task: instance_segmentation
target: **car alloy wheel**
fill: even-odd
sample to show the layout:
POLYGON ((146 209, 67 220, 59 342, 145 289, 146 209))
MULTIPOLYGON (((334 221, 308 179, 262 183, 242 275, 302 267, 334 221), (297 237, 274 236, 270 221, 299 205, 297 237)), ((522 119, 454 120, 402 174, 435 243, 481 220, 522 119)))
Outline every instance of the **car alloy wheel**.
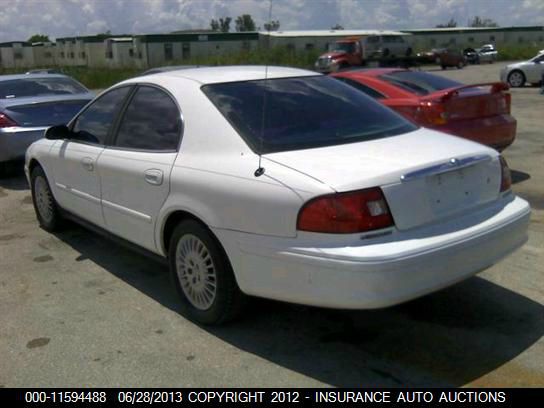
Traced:
POLYGON ((513 87, 521 87, 525 82, 525 78, 522 72, 518 71, 514 71, 509 74, 508 79, 508 83, 513 87))
POLYGON ((38 212, 41 217, 46 223, 50 223, 52 221, 54 213, 53 210, 53 198, 46 181, 44 177, 40 175, 35 178, 34 182, 34 186, 36 205, 38 212))
POLYGON ((59 212, 59 209, 52 192, 46 176, 43 170, 40 166, 36 166, 31 173, 31 190, 33 203, 37 218, 41 226, 46 230, 51 232, 60 229, 63 225, 63 220, 59 212))
POLYGON ((186 234, 178 242, 176 253, 176 268, 181 287, 187 299, 193 306, 199 310, 208 310, 213 304, 216 297, 217 289, 217 279, 216 270, 210 252, 204 243, 198 238, 191 234, 186 234))
POLYGON ((171 278, 180 296, 181 304, 181 313, 189 319, 199 323, 213 325, 222 324, 235 318, 241 310, 245 302, 245 296, 239 289, 230 263, 226 253, 218 240, 204 224, 194 219, 187 219, 180 222, 172 233, 168 246, 168 254, 171 278))

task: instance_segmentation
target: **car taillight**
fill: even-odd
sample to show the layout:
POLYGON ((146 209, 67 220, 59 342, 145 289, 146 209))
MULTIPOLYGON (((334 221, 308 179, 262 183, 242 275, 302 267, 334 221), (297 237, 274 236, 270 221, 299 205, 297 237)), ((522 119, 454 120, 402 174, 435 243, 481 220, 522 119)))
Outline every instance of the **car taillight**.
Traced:
POLYGON ((389 227, 395 225, 381 188, 368 189, 344 193, 339 193, 322 196, 313 199, 306 203, 301 209, 298 216, 297 229, 304 231, 328 233, 357 233, 389 227))
POLYGON ((499 156, 500 163, 501 167, 501 181, 500 192, 508 191, 511 187, 512 180, 511 177, 511 172, 506 161, 503 156, 499 156))
POLYGON ((8 116, 2 113, 0 113, 0 128, 1 128, 17 126, 19 125, 8 116))
POLYGON ((419 110, 419 118, 423 121, 430 125, 443 125, 447 123, 449 115, 446 111, 442 103, 429 101, 425 101, 420 103, 419 110))

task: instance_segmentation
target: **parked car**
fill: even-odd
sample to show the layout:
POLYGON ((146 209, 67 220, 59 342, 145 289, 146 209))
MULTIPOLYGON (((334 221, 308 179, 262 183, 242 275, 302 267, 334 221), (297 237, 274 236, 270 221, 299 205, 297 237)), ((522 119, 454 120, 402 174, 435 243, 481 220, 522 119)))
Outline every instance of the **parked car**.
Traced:
POLYGON ((463 54, 467 63, 472 64, 479 64, 480 62, 478 52, 476 49, 470 47, 463 50, 463 54))
POLYGON ((477 49, 479 57, 479 61, 482 62, 487 62, 492 63, 497 60, 498 56, 498 52, 493 44, 487 44, 480 47, 482 48, 477 49))
POLYGON ((385 307, 441 289, 485 269, 526 242, 530 209, 527 202, 511 193, 510 172, 503 158, 494 150, 480 144, 420 127, 351 87, 327 76, 295 68, 235 66, 191 69, 129 79, 103 92, 67 125, 49 128, 45 139, 35 142, 27 151, 25 167, 39 224, 46 230, 55 231, 64 217, 79 220, 92 228, 133 244, 167 261, 186 316, 200 323, 217 324, 234 317, 241 307, 245 294, 321 307, 359 309, 385 307))
POLYGON ((426 52, 418 53, 417 56, 422 63, 435 63, 445 69, 448 67, 456 67, 460 69, 466 65, 466 60, 463 54, 456 50, 445 48, 435 48, 426 52))
POLYGON ((437 53, 435 61, 437 65, 440 65, 442 69, 446 69, 448 67, 458 67, 456 68, 461 69, 466 65, 466 61, 463 53, 457 50, 451 49, 444 49, 437 53))
POLYGON ((36 74, 28 75, 22 74, 20 75, 0 75, 0 166, 9 161, 23 158, 27 147, 33 142, 43 137, 45 131, 49 126, 66 123, 85 105, 95 96, 81 84, 73 79, 64 75, 44 74, 36 74))
POLYGON ((439 54, 444 52, 447 50, 444 48, 434 48, 429 51, 421 52, 416 54, 416 56, 419 60, 422 63, 426 63, 430 64, 437 63, 439 54))
POLYGON ((541 82, 544 71, 544 53, 539 53, 530 60, 512 64, 509 64, 500 71, 500 80, 507 83, 513 87, 521 87, 530 82, 533 85, 537 85, 541 82))
POLYGON ((467 85, 427 72, 406 70, 395 68, 383 68, 352 71, 332 74, 332 76, 358 89, 420 125, 482 143, 499 150, 503 150, 514 142, 517 122, 511 115, 511 95, 507 92, 508 86, 500 82, 495 83, 467 85))

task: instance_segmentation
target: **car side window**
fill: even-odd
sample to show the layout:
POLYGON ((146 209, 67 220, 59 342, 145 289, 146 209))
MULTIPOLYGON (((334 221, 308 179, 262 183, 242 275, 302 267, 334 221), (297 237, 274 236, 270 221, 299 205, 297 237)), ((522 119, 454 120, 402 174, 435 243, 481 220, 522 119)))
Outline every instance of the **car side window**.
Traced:
POLYGON ((72 128, 73 135, 72 138, 75 141, 79 141, 97 144, 105 144, 109 132, 112 125, 116 118, 131 87, 126 86, 112 90, 101 96, 85 109, 76 120, 72 128))
POLYGON ((385 98, 385 96, 379 92, 361 83, 347 78, 341 77, 335 77, 335 79, 337 79, 361 91, 371 97, 375 99, 381 99, 385 98))
POLYGON ((177 150, 181 134, 181 115, 177 106, 167 93, 154 87, 146 86, 140 86, 129 103, 120 125, 115 143, 116 147, 144 150, 165 151, 177 150))

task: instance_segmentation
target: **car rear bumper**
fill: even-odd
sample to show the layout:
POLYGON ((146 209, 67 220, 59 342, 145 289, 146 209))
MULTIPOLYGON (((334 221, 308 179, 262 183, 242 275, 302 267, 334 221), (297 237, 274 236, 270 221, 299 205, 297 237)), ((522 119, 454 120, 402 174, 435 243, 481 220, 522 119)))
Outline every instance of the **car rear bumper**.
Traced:
POLYGON ((44 134, 47 127, 34 127, 30 128, 18 127, 10 127, 8 128, 0 128, 0 162, 2 162, 24 158, 26 150, 32 143, 44 137, 44 134))
POLYGON ((288 239, 264 237, 221 230, 215 232, 224 246, 233 266, 239 286, 247 294, 302 304, 343 309, 365 309, 386 307, 406 301, 446 287, 480 272, 506 256, 526 242, 530 208, 525 200, 510 195, 494 205, 464 217, 462 221, 458 219, 408 232, 393 231, 390 235, 366 240, 358 236, 351 244, 325 243, 315 240, 315 236, 324 234, 307 234, 303 237, 288 239))
POLYGON ((456 121, 442 126, 438 126, 433 129, 458 136, 484 144, 498 150, 503 150, 507 147, 512 144, 515 139, 517 124, 516 119, 510 115, 506 114, 489 117, 456 121))

